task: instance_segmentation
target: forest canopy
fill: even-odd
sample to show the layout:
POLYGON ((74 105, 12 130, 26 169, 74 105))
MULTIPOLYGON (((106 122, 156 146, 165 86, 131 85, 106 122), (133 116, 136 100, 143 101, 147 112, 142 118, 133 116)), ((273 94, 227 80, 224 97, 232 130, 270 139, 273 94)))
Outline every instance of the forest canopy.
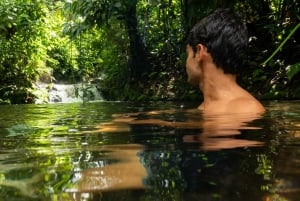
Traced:
POLYGON ((47 102, 47 95, 41 93, 37 86, 38 81, 49 84, 49 91, 52 83, 95 83, 106 100, 137 100, 141 101, 156 100, 193 100, 202 98, 200 92, 186 83, 185 64, 185 39, 191 27, 199 20, 217 8, 222 7, 230 7, 238 13, 247 25, 249 34, 249 44, 247 64, 239 74, 239 80, 240 84, 260 99, 300 99, 300 47, 299 43, 300 9, 300 3, 296 0, 247 0, 241 1, 221 0, 74 0, 1 0, 0 5, 0 43, 1 47, 0 56, 0 103, 33 103, 42 96, 46 97, 43 102, 47 102))

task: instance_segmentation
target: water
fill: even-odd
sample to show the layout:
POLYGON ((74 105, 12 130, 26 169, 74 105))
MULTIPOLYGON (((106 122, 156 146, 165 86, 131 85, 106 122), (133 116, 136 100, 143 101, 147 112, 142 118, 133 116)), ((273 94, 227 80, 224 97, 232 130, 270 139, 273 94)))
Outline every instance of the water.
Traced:
POLYGON ((146 103, 106 102, 36 105, 18 105, 0 106, 0 201, 33 201, 37 200, 62 201, 136 200, 147 201, 153 200, 196 201, 263 201, 299 201, 300 194, 300 102, 290 101, 288 102, 266 102, 268 112, 262 117, 249 118, 244 116, 237 117, 233 115, 204 117, 199 111, 189 109, 195 108, 197 104, 169 103, 146 103))

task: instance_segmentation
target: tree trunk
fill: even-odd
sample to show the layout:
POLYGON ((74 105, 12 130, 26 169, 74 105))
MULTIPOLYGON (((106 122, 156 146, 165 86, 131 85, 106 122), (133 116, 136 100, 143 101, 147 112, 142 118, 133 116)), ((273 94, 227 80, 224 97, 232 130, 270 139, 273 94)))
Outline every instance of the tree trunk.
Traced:
POLYGON ((130 44, 130 52, 129 67, 131 79, 131 82, 139 81, 142 77, 143 73, 145 73, 149 68, 146 61, 146 56, 145 45, 142 40, 138 30, 138 24, 136 14, 136 7, 137 1, 135 0, 131 0, 133 1, 128 4, 128 7, 125 14, 125 20, 126 30, 127 28, 130 44))

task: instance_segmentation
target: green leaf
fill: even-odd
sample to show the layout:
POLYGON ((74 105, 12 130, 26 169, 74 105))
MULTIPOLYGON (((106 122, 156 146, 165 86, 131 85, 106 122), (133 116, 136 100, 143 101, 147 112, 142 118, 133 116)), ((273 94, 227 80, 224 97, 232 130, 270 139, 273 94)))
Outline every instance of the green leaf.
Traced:
POLYGON ((300 63, 295 63, 297 64, 294 64, 290 66, 289 65, 289 69, 288 67, 287 70, 286 74, 288 79, 291 80, 296 74, 300 72, 300 63))

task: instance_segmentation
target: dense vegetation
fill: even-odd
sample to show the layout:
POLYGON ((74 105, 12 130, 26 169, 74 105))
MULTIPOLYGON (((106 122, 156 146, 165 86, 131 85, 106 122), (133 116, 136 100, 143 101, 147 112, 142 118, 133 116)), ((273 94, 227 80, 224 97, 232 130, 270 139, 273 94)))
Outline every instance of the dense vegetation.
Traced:
POLYGON ((249 29, 249 44, 248 65, 241 69, 239 82, 256 96, 262 99, 293 99, 300 98, 299 80, 300 76, 300 47, 299 43, 300 7, 298 0, 245 0, 241 1, 223 0, 112 0, 2 0, 0 4, 0 102, 19 103, 34 103, 36 99, 46 96, 36 87, 36 82, 41 81, 48 83, 62 82, 75 83, 79 82, 92 83, 97 83, 104 97, 109 100, 189 100, 198 99, 200 95, 197 89, 192 88, 186 83, 185 66, 185 38, 192 25, 217 7, 231 7, 240 12, 249 29))

